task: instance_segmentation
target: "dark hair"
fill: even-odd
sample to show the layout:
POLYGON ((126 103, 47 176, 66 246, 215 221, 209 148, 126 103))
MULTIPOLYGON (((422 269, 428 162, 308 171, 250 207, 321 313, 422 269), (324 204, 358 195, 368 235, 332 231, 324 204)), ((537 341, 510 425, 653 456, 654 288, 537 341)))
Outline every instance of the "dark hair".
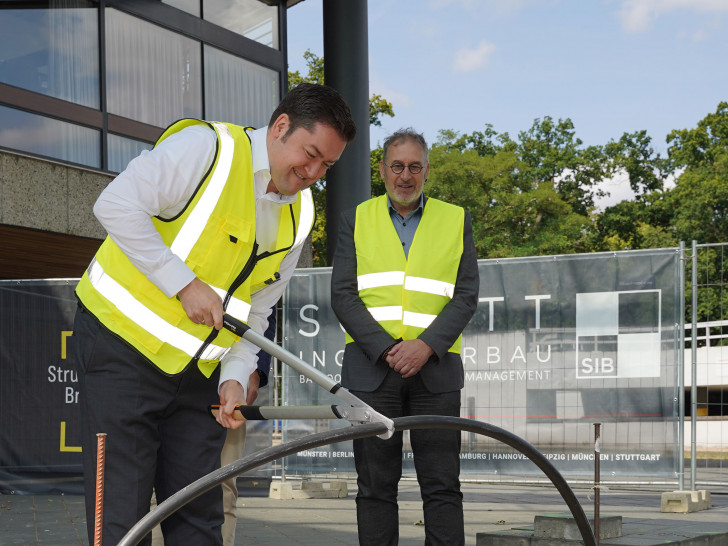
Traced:
POLYGON ((406 141, 411 141, 420 146, 424 152, 426 161, 428 161, 429 152, 427 144, 423 134, 416 132, 412 127, 404 129, 400 129, 386 138, 383 144, 383 154, 382 158, 385 163, 390 146, 402 143, 406 141))
POLYGON ((328 86, 306 83, 301 83, 289 91, 272 114, 269 124, 270 128, 281 114, 287 114, 290 120, 290 128, 283 137, 284 139, 299 127, 304 128, 311 131, 316 123, 321 123, 331 127, 347 142, 351 142, 356 135, 356 126, 349 107, 339 92, 328 86))

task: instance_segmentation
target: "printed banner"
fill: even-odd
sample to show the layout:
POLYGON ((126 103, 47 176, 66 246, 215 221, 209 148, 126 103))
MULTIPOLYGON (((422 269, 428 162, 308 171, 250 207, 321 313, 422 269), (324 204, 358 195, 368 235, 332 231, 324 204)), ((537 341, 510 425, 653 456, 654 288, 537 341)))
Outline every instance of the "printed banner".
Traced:
MULTIPOLYGON (((78 378, 70 353, 73 323, 77 305, 74 292, 78 279, 63 280, 0 281, 0 421, 0 494, 52 494, 57 493, 78 494, 83 492, 82 475, 78 378)), ((272 446, 272 427, 270 422, 250 422, 248 426, 245 454, 272 446)), ((259 397, 259 404, 269 404, 269 388, 263 388, 259 397)), ((261 470, 255 470, 251 474, 270 473, 270 465, 261 470)))
MULTIPOLYGON (((677 249, 479 261, 480 299, 477 312, 464 332, 462 353, 465 372, 461 416, 493 424, 515 434, 537 447, 564 473, 592 473, 595 458, 594 423, 601 423, 599 454, 603 476, 624 477, 634 474, 675 477, 678 430, 678 330, 681 293, 678 286, 679 256, 677 249)), ((0 282, 0 493, 81 492, 81 457, 77 376, 70 358, 76 279, 0 282)), ((336 381, 340 381, 345 336, 330 306, 330 268, 297 270, 284 297, 282 328, 284 347, 336 381)), ((462 471, 477 474, 529 474, 541 471, 516 451, 480 434, 462 433, 462 471)), ((354 472, 351 441, 288 456, 283 463, 287 473, 354 472)), ((339 404, 340 400, 284 365, 283 405, 339 404)), ((282 441, 335 427, 349 426, 345 420, 283 420, 282 441)), ((271 422, 248 423, 247 455, 272 444, 271 422)), ((413 456, 405 433, 404 472, 413 473, 413 456)), ((270 389, 262 389, 259 404, 270 404, 270 389)), ((255 472, 271 473, 277 464, 255 472)))
MULTIPOLYGON (((593 471, 595 454, 595 424, 601 424, 601 472, 622 476, 633 474, 673 476, 676 470, 678 330, 681 292, 678 285, 679 257, 677 249, 654 250, 479 261, 480 289, 478 310, 464 332, 462 354, 465 372, 461 416, 493 424, 515 434, 537 447, 564 473, 586 473, 593 471)), ((299 270, 289 285, 284 302, 284 347, 338 382, 343 364, 344 333, 330 306, 330 268, 299 270)), ((538 473, 539 469, 515 450, 474 433, 463 433, 462 470, 479 474, 538 473)), ((287 458, 285 464, 288 472, 354 471, 351 441, 287 458)), ((285 365, 283 401, 288 405, 332 404, 340 401, 285 365)), ((319 420, 283 423, 284 440, 331 427, 348 426, 347 422, 319 420)), ((405 435, 404 470, 413 473, 412 455, 405 435)))
POLYGON ((76 300, 73 293, 78 279, 53 281, 0 281, 0 396, 0 493, 82 492, 82 475, 78 401, 78 378, 74 367, 69 359, 73 320, 76 308, 76 300))

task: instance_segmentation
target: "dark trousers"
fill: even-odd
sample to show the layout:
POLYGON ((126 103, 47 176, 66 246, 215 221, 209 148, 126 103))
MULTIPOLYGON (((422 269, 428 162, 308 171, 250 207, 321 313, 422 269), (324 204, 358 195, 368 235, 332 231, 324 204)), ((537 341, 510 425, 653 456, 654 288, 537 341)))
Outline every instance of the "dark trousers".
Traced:
MULTIPOLYGON (((460 430, 420 429, 409 431, 417 477, 421 492, 425 522, 425 545, 464 545, 464 528, 462 498, 459 479, 460 465, 460 430)), ((354 454, 358 480, 358 491, 356 499, 359 540, 361 545, 374 546, 397 545, 399 533, 398 507, 397 503, 398 485, 402 472, 402 432, 397 432, 388 440, 375 437, 354 440, 354 454)), ((411 415, 433 415, 460 416, 460 391, 435 394, 426 390, 419 375, 406 379, 390 369, 382 385, 374 392, 351 391, 358 397, 386 416, 393 418, 411 415)))
MULTIPOLYGON (((218 468, 226 431, 209 414, 208 405, 219 400, 217 390, 219 371, 207 380, 194 365, 183 373, 173 376, 164 375, 123 342, 100 326, 94 318, 80 308, 75 319, 72 349, 75 363, 78 370, 83 432, 82 442, 85 492, 89 542, 93 544, 97 439, 97 433, 106 433, 103 527, 103 544, 117 544, 134 524, 148 512, 153 488, 159 503, 197 479, 218 468)), ((186 505, 161 523, 166 545, 222 545, 220 526, 223 520, 221 487, 215 487, 186 505)), ((140 543, 151 544, 151 533, 140 543)))

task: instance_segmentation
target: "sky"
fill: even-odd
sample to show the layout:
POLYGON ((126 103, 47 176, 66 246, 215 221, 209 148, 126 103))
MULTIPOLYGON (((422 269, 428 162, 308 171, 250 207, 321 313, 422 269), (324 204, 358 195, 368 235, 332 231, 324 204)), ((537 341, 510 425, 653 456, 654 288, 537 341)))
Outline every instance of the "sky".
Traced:
MULTIPOLYGON (((402 127, 412 127, 423 133, 431 146, 441 130, 453 130, 463 135, 482 130, 490 123, 498 133, 507 132, 514 140, 539 118, 570 119, 584 145, 603 145, 625 133, 646 130, 656 151, 666 156, 666 136, 674 129, 693 128, 722 101, 728 101, 728 0, 368 0, 369 94, 377 93, 393 104, 394 118, 383 117, 381 128, 370 127, 371 147, 379 146, 387 135, 402 127)), ((303 54, 307 49, 323 57, 322 0, 306 0, 288 9, 289 69, 307 73, 303 54)))

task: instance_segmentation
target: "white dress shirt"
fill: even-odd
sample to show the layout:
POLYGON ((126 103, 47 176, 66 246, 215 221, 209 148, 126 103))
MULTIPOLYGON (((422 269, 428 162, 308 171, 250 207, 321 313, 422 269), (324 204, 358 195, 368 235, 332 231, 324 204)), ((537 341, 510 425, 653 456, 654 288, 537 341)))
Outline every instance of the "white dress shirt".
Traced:
MULTIPOLYGON (((113 180, 101 194, 94 207, 94 213, 113 240, 136 267, 168 297, 173 297, 196 277, 191 269, 166 246, 150 219, 154 216, 172 218, 184 209, 213 161, 216 148, 216 133, 209 127, 196 125, 184 129, 170 136, 152 150, 144 152, 129 163, 128 167, 113 180)), ((296 196, 287 196, 267 191, 270 173, 266 142, 267 127, 248 132, 251 139, 256 206, 256 240, 259 245, 259 253, 270 250, 276 241, 281 208, 296 201, 296 196)), ((295 269, 302 249, 301 244, 288 252, 280 266, 280 280, 251 294, 251 310, 247 325, 262 335, 267 327, 271 308, 277 303, 295 269)), ((233 345, 221 362, 220 384, 229 379, 237 380, 247 392, 248 379, 257 366, 257 353, 261 349, 244 339, 233 345)))

